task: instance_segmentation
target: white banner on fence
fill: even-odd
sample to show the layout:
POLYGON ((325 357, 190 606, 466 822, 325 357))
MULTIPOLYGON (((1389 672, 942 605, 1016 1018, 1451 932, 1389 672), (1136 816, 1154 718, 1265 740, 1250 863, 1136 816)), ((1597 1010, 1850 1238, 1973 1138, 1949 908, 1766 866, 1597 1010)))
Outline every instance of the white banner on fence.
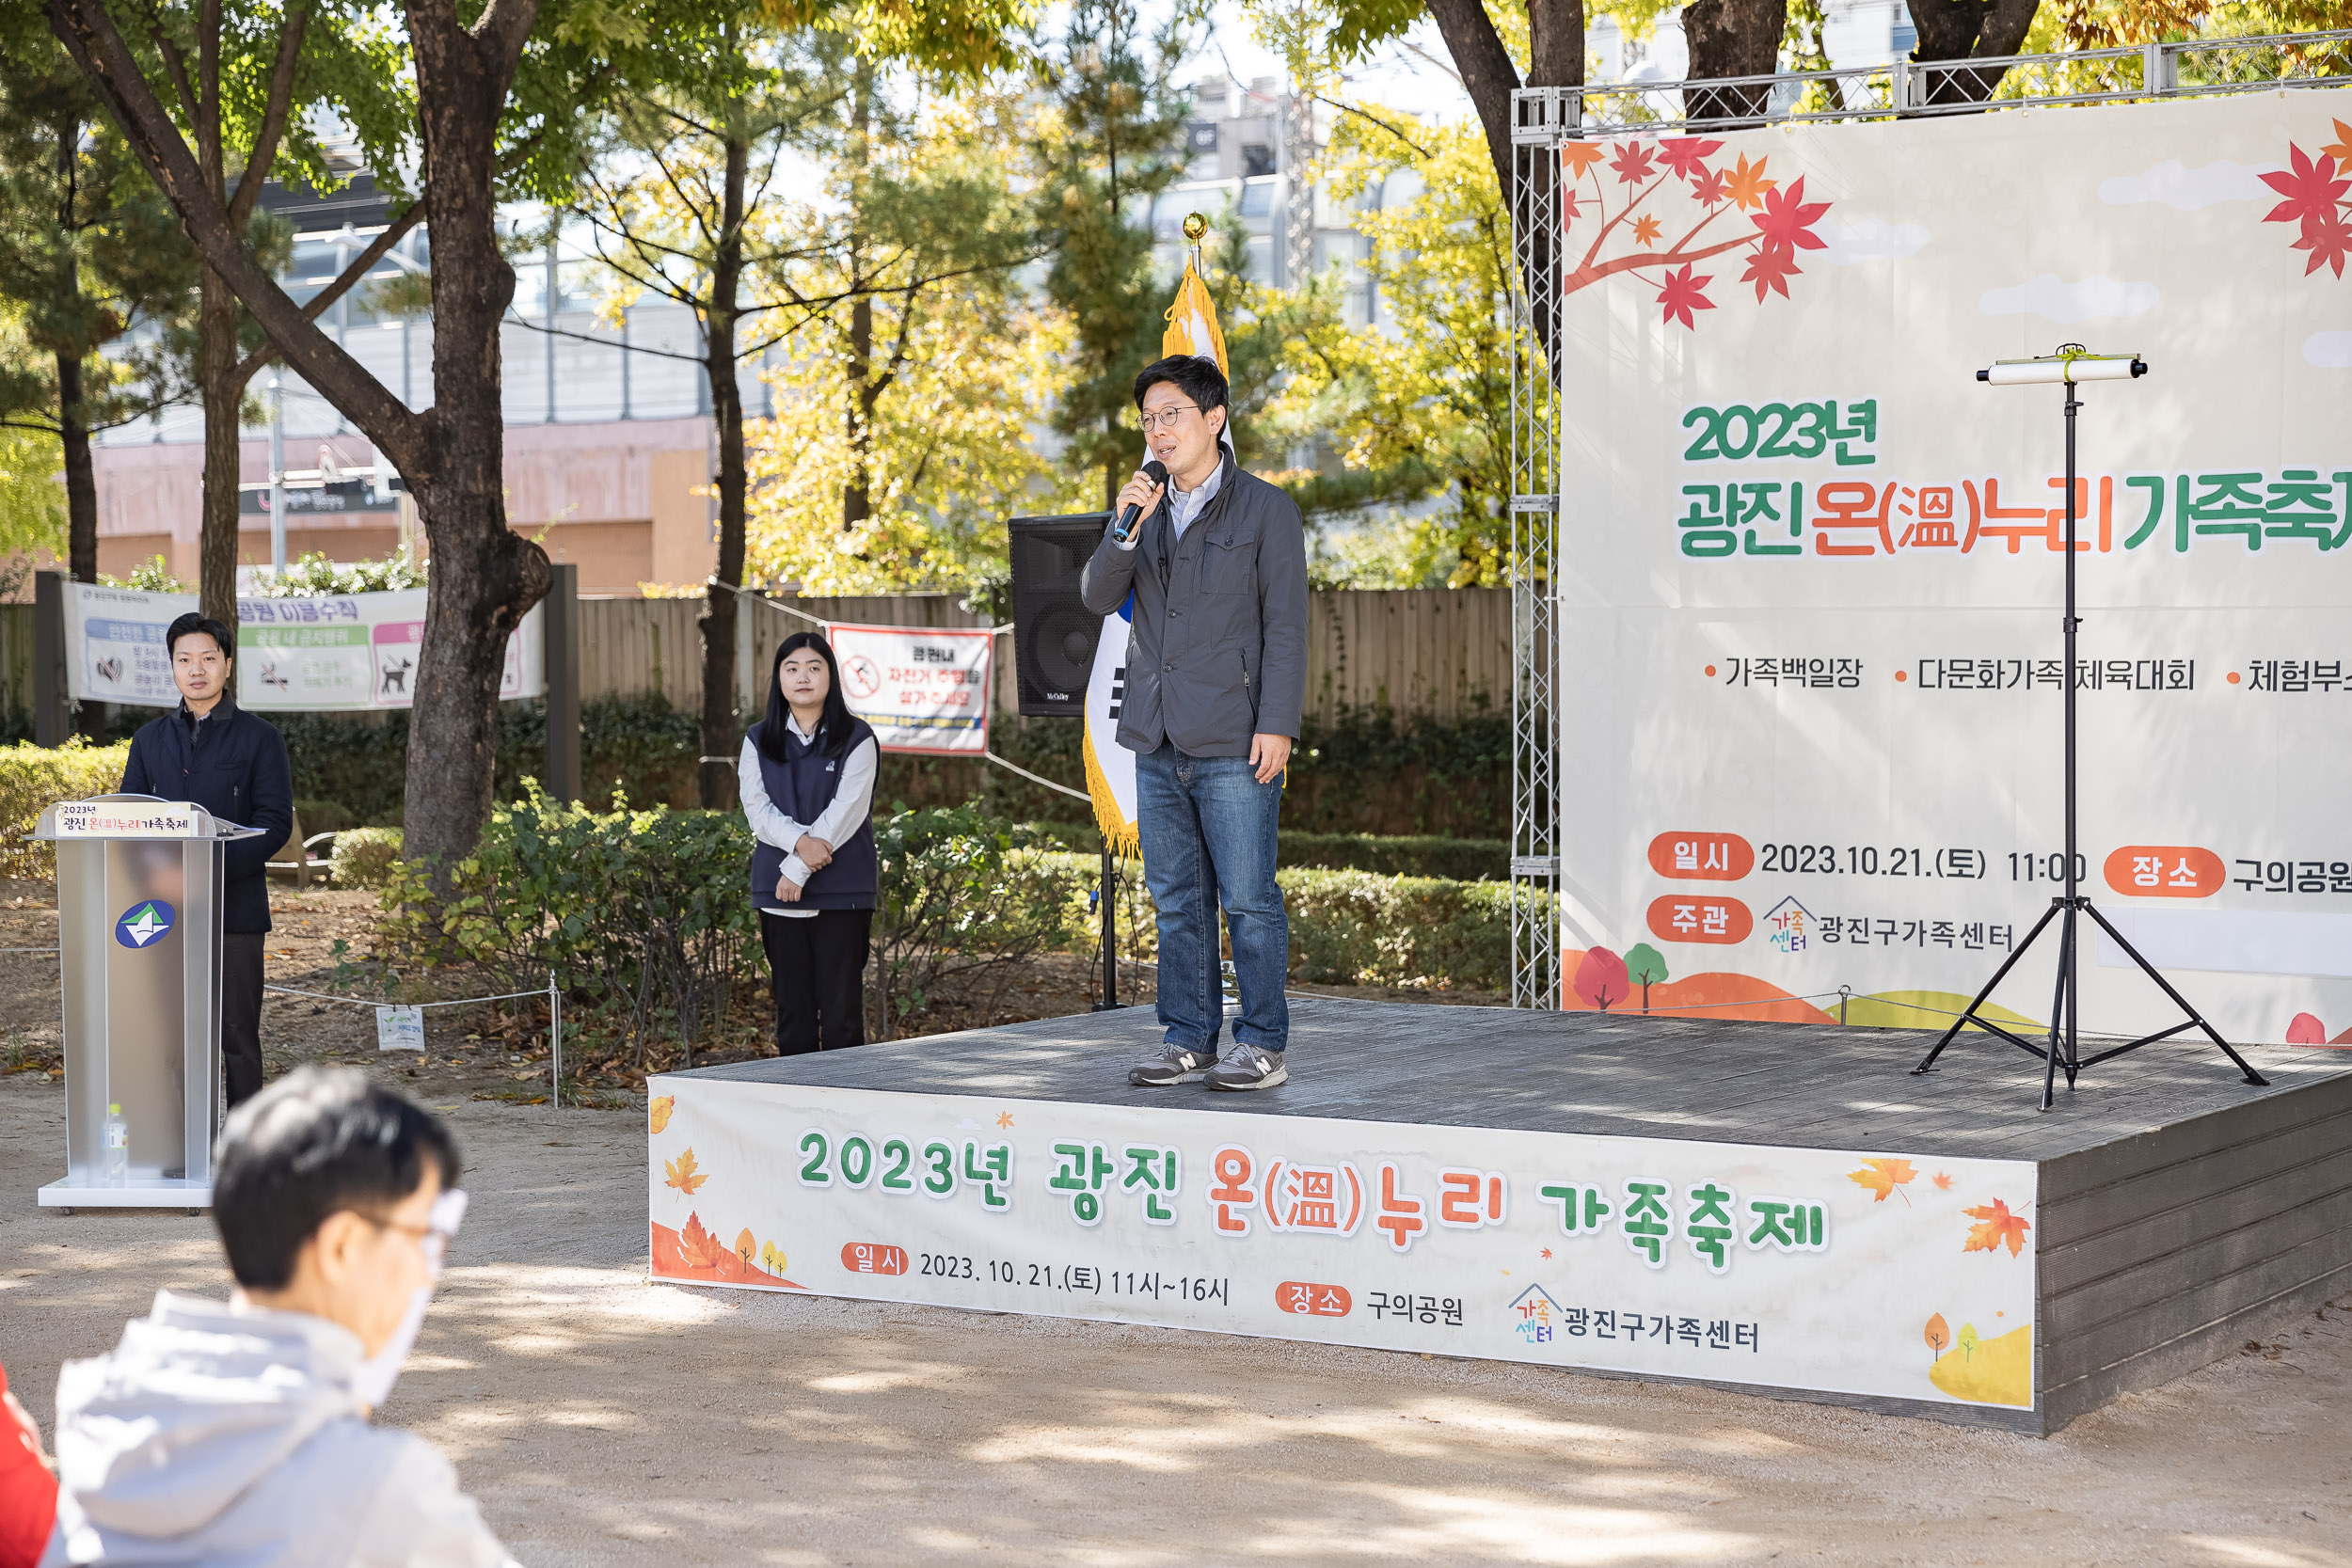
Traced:
POLYGON ((651 1085, 651 1270, 658 1278, 1171 1326, 1929 1402, 2032 1406, 2037 1166, 2026 1161, 1979 1160, 853 1090, 669 1076, 651 1085))
POLYGON ((990 631, 829 623, 826 631, 841 672, 845 701, 850 712, 874 729, 882 751, 978 755, 987 752, 993 636, 990 631))
MULTIPOLYGON (((289 598, 242 597, 238 600, 237 702, 246 708, 296 711, 403 708, 411 705, 428 592, 421 588, 395 592, 289 598)), ((65 598, 69 693, 73 699, 167 707, 179 702, 163 637, 172 620, 198 608, 198 597, 68 583, 65 598)), ((541 609, 534 607, 507 644, 500 696, 511 700, 545 693, 541 609)))
MULTIPOLYGON (((2164 950, 2187 996, 2236 1041, 2352 1040, 2352 980, 2325 944, 2225 916, 2352 912, 2352 834, 2341 800, 2352 747, 2352 293, 2338 277, 2347 243, 2327 173, 2352 93, 2328 92, 1571 145, 1563 159, 1569 183, 1562 355, 1576 367, 1562 462, 1561 731, 1567 1005, 1836 1022, 1819 994, 1851 987, 1851 1022, 1942 1024, 2024 940, 2063 876, 2060 742, 2064 394, 2058 387, 1989 388, 1974 376, 1993 360, 2049 354, 2070 340, 2147 358, 2147 378, 2083 388, 2077 483, 2083 860, 2085 888, 2110 910, 2201 911, 2164 950)), ((2083 1026, 2135 1033, 2177 1022, 2174 1006, 2134 970, 2084 966, 2083 1026)), ((2055 948, 2021 963, 1998 997, 2023 1017, 2046 1016, 2055 948)))

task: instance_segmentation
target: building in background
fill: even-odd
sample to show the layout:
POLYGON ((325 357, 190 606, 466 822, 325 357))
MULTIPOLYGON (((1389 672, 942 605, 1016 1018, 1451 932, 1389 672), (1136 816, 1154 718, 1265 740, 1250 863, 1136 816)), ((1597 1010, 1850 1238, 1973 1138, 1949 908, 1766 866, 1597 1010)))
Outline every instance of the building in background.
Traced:
MULTIPOLYGON (((562 240, 516 258, 516 294, 502 338, 508 522, 541 542, 553 561, 578 563, 583 593, 635 594, 642 583, 701 584, 715 565, 714 504, 705 493, 713 464, 713 429, 694 314, 676 305, 651 299, 629 308, 616 326, 596 314, 595 262, 562 240)), ((287 515, 287 560, 316 550, 339 562, 386 557, 416 534, 413 511, 366 439, 297 376, 280 376, 284 459, 294 481, 287 515)), ((103 434, 96 451, 101 571, 119 577, 160 555, 174 577, 197 579, 202 483, 201 409, 185 405, 103 434)), ((324 318, 338 341, 413 409, 429 405, 434 324, 426 310, 404 309, 403 278, 421 278, 430 265, 430 236, 420 226, 324 318)), ((296 237, 284 282, 297 303, 314 297, 386 226, 387 202, 362 172, 345 189, 323 198, 271 188, 263 203, 295 224, 296 237)), ((251 388, 266 420, 245 429, 240 562, 269 562, 270 375, 262 372, 251 388)), ((770 388, 747 369, 743 386, 748 409, 771 408, 770 388)), ((517 211, 516 230, 545 230, 544 214, 517 211)))

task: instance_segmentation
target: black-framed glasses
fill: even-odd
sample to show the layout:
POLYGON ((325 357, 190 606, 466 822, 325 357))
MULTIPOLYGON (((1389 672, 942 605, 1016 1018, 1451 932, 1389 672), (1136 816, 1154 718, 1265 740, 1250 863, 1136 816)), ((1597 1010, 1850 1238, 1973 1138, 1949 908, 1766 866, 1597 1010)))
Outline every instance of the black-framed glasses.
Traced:
POLYGON ((1149 435, 1159 429, 1174 430, 1183 412, 1199 411, 1197 405, 1173 405, 1157 414, 1148 411, 1141 412, 1139 421, 1144 434, 1149 435))

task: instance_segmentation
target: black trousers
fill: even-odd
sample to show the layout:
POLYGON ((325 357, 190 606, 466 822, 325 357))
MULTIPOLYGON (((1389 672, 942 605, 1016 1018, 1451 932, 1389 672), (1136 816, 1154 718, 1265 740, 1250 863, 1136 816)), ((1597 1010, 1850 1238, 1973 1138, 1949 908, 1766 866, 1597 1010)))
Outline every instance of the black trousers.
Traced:
POLYGON ((761 911, 762 941, 771 972, 771 988, 776 1009, 775 1039, 779 1056, 842 1049, 864 1044, 864 974, 870 953, 871 910, 820 910, 812 917, 787 917, 761 911))
POLYGON ((232 1108, 260 1092, 263 1083, 263 1065, 260 1038, 260 1025, 263 993, 264 951, 268 937, 266 933, 225 933, 223 938, 221 1006, 222 1012, 221 1051, 227 1106, 232 1108))

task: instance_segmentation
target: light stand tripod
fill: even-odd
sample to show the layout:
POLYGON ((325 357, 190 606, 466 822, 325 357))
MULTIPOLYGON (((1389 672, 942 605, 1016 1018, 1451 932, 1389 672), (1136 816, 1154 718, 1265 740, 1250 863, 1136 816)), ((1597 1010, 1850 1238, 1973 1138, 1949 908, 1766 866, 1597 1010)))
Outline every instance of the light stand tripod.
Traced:
POLYGON ((2052 1108, 2057 1072, 2062 1066, 2071 1092, 2080 1069, 2195 1028, 2201 1029, 2255 1086, 2267 1083, 2078 890, 2077 783, 2075 537, 2077 518, 2076 453, 2077 382, 2091 380, 2126 380, 2145 374, 2148 367, 2136 356, 2092 356, 2077 344, 2067 344, 2049 358, 2000 362, 1978 372, 1978 380, 1995 386, 2060 383, 2065 386, 2065 494, 2063 657, 2064 890, 1913 1072, 1926 1074, 1963 1027, 1972 1023, 2045 1062, 2041 1110, 2052 1108), (2185 1022, 2083 1058, 2078 1052, 2079 944, 2087 915, 2187 1015, 2185 1022), (2039 1044, 1985 1017, 1981 1011, 1992 993, 2055 919, 2059 922, 2058 971, 2047 1037, 2039 1044))

